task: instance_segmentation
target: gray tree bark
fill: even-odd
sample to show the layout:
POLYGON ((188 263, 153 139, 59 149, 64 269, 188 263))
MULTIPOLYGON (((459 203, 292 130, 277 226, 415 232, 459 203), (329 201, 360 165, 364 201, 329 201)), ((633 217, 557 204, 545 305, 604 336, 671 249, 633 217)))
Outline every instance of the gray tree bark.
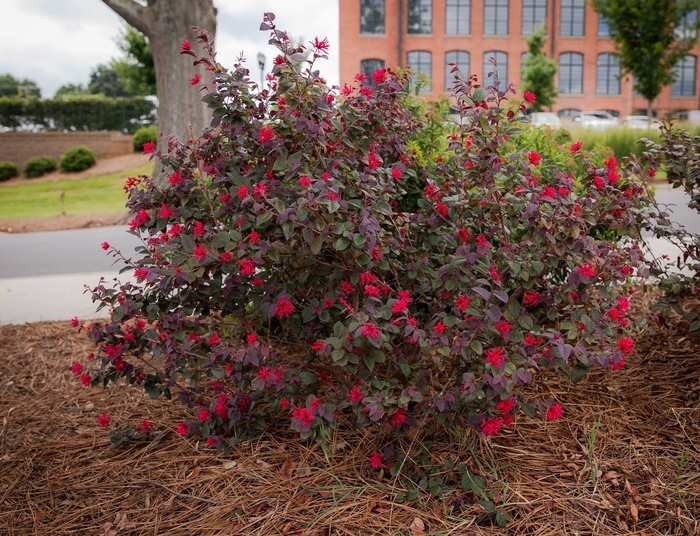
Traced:
MULTIPOLYGON (((207 72, 202 65, 192 66, 193 57, 180 54, 180 45, 184 39, 196 46, 195 34, 190 27, 195 26, 207 31, 213 41, 216 29, 216 11, 212 0, 147 0, 147 5, 143 5, 133 0, 101 0, 129 24, 146 35, 149 40, 155 67, 157 96, 159 101, 158 116, 158 124, 159 132, 166 136, 173 134, 183 143, 191 139, 190 124, 192 122, 192 132, 195 136, 210 123, 210 113, 196 89, 190 85, 189 80, 196 74, 201 74, 203 82, 208 81, 207 72)), ((158 168, 155 180, 162 185, 168 181, 158 168)), ((159 145, 159 150, 164 148, 159 145)))

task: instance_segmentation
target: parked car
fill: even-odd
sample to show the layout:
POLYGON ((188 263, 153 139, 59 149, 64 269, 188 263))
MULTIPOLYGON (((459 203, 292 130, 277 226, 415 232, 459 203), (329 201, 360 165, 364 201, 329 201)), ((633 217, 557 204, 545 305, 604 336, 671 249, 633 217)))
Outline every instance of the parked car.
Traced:
POLYGON ((682 122, 687 123, 694 125, 700 124, 700 110, 682 110, 671 113, 667 117, 674 119, 678 122, 682 122))
POLYGON ((613 116, 613 115, 606 111, 584 111, 574 118, 574 121, 584 127, 599 130, 603 130, 617 126, 618 124, 617 120, 613 116))
POLYGON ((534 112, 530 114, 529 113, 528 118, 533 125, 538 127, 547 126, 553 128, 562 128, 562 121, 560 117, 555 113, 549 112, 534 112))
POLYGON ((621 118, 619 122, 619 126, 623 128, 632 129, 646 130, 650 128, 658 128, 659 122, 653 119, 650 124, 648 120, 648 116, 644 115, 634 115, 632 116, 625 116, 621 118))

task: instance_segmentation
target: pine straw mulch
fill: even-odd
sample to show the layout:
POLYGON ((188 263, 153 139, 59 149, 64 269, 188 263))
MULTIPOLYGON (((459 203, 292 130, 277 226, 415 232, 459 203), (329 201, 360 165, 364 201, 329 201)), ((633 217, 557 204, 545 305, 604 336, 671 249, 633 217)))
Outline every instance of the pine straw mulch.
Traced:
MULTIPOLYGON (((118 386, 106 390, 81 388, 69 370, 70 363, 92 350, 90 341, 70 329, 66 321, 0 327, 0 533, 5 534, 78 534, 119 536, 141 534, 226 535, 297 535, 312 536, 388 534, 501 535, 700 535, 700 349, 698 338, 688 337, 686 326, 675 324, 655 335, 643 334, 637 337, 637 352, 620 372, 593 370, 581 384, 572 387, 555 380, 538 385, 540 398, 552 397, 566 406, 565 418, 550 423, 521 417, 510 430, 490 439, 467 434, 465 441, 454 437, 435 442, 429 452, 437 464, 450 456, 469 465, 503 491, 499 500, 512 519, 505 529, 497 527, 468 493, 459 507, 456 494, 436 501, 424 492, 415 503, 394 503, 394 480, 371 469, 366 459, 373 450, 381 450, 389 436, 378 430, 348 431, 330 444, 330 467, 319 445, 286 439, 280 431, 268 433, 235 449, 230 457, 218 454, 193 439, 185 439, 172 432, 185 411, 181 404, 148 400, 139 390, 118 386), (155 422, 163 434, 151 443, 112 450, 106 433, 95 421, 104 410, 117 422, 137 426, 143 418, 155 422), (591 461, 600 468, 592 475, 591 461)), ((404 448, 417 447, 422 437, 403 439, 404 448)))

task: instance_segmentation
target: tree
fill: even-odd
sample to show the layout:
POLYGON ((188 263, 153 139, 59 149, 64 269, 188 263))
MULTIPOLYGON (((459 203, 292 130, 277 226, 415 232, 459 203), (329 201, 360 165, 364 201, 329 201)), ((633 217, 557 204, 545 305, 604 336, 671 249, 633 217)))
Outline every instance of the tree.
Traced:
POLYGON ((118 45, 125 54, 125 59, 112 61, 112 66, 130 93, 142 96, 156 94, 156 82, 154 62, 148 38, 142 33, 128 25, 118 41, 118 45))
POLYGON ((544 25, 535 30, 525 39, 528 46, 528 53, 523 63, 522 84, 523 91, 530 91, 536 95, 535 110, 540 111, 545 107, 552 106, 558 94, 554 80, 557 70, 557 64, 555 60, 547 58, 543 51, 546 40, 546 31, 544 25))
POLYGON ((55 92, 54 98, 66 97, 69 96, 84 95, 89 93, 85 87, 81 84, 64 84, 55 92))
POLYGON ((673 66, 687 54, 697 41, 697 23, 687 24, 687 16, 698 9, 700 0, 592 0, 593 9, 608 21, 608 26, 619 56, 622 74, 631 74, 635 80, 635 90, 647 100, 647 116, 651 122, 653 100, 658 96, 663 88, 673 82, 673 66))
POLYGON ((0 75, 0 97, 8 96, 9 97, 13 96, 28 97, 41 97, 41 93, 40 90, 35 82, 28 79, 20 80, 14 78, 11 74, 0 75))
MULTIPOLYGON (((206 71, 204 65, 192 66, 192 57, 180 54, 182 41, 193 39, 192 25, 206 31, 213 41, 216 29, 216 11, 212 0, 147 0, 145 5, 133 0, 101 0, 138 31, 142 32, 148 39, 152 53, 156 80, 156 91, 159 102, 158 119, 160 132, 167 136, 173 134, 178 139, 185 142, 209 124, 210 113, 206 104, 202 102, 199 94, 193 90, 187 80, 197 73, 206 81, 206 71), (190 123, 192 123, 192 135, 190 131, 190 123)), ((166 181, 165 176, 158 172, 157 181, 163 185, 166 181)))
POLYGON ((125 84, 121 80, 117 71, 111 66, 100 64, 93 71, 90 76, 90 81, 87 87, 88 93, 93 94, 102 94, 108 97, 123 97, 134 96, 127 89, 125 84))

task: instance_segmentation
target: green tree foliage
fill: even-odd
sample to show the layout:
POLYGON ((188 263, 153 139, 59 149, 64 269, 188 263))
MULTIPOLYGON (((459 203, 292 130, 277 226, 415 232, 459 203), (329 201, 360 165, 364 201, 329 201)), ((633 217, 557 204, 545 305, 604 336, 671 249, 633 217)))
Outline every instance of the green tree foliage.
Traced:
POLYGON ((670 85, 673 81, 672 71, 675 64, 689 52, 697 41, 697 23, 692 27, 685 27, 685 17, 700 6, 700 0, 592 0, 593 7, 597 13, 607 19, 611 36, 615 42, 623 74, 633 74, 635 81, 635 90, 647 100, 647 115, 651 118, 651 104, 665 86, 670 85))
POLYGON ((526 40, 528 47, 528 53, 523 63, 522 84, 522 90, 533 92, 536 96, 536 101, 533 106, 536 111, 540 111, 545 107, 552 106, 558 94, 554 81, 557 70, 557 64, 555 60, 547 58, 543 51, 546 40, 546 31, 543 25, 537 30, 532 32, 526 40))
POLYGON ((128 91, 124 82, 120 79, 118 71, 112 66, 108 65, 100 64, 93 71, 90 76, 90 81, 87 87, 89 94, 101 94, 107 97, 116 98, 134 96, 128 91))
POLYGON ((0 97, 40 97, 41 93, 40 90, 35 82, 28 79, 20 80, 15 78, 9 74, 0 75, 0 97))
POLYGON ((156 80, 154 62, 148 38, 142 33, 129 25, 116 42, 125 55, 122 60, 113 60, 112 67, 117 73, 119 78, 131 94, 142 96, 156 94, 156 80))
POLYGON ((89 94, 87 90, 82 84, 64 84, 55 92, 54 98, 67 97, 89 94))

